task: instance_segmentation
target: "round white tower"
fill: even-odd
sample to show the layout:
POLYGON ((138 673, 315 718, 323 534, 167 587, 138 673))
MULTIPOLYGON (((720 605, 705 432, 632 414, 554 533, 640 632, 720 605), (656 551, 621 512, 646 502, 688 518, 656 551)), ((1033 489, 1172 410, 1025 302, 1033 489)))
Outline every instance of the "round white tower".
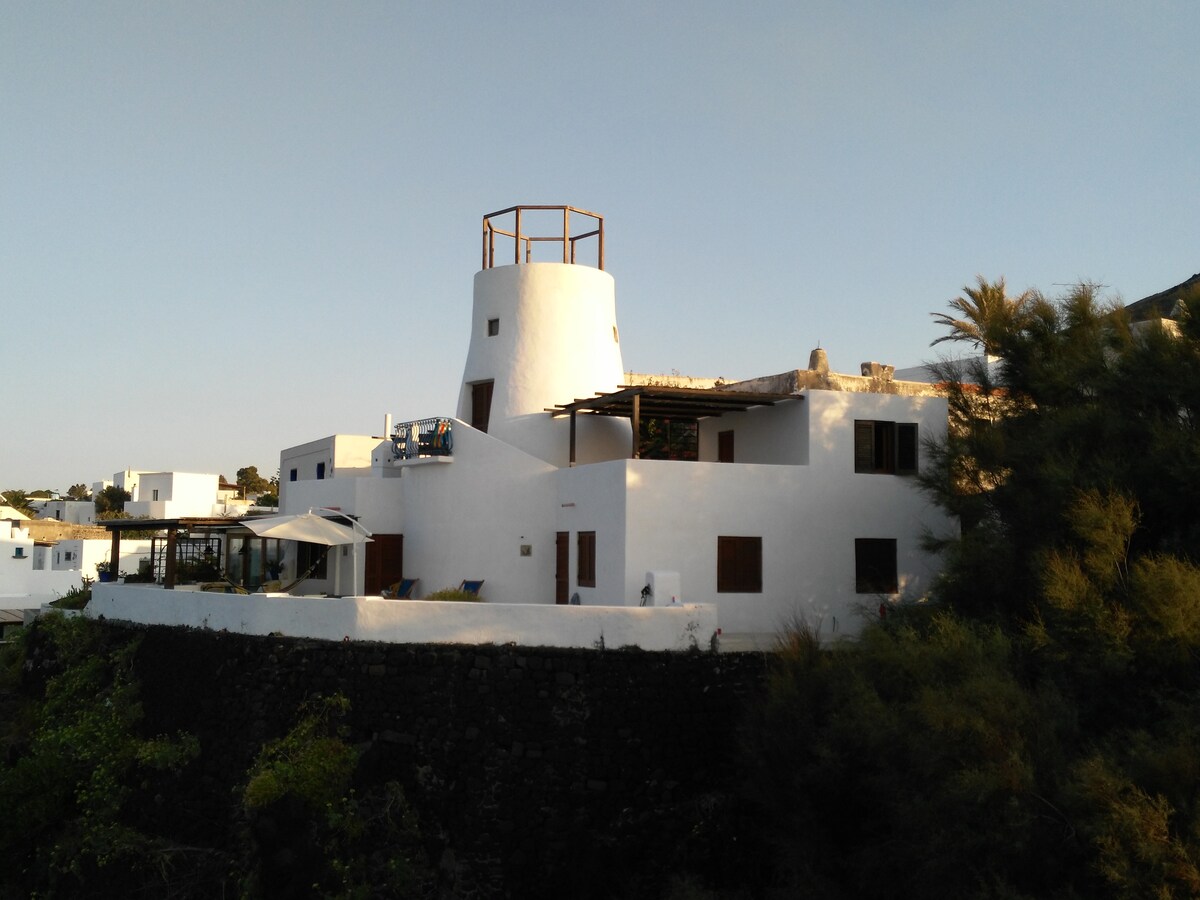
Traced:
MULTIPOLYGON (((599 215, 570 207, 519 206, 484 216, 483 269, 475 275, 471 338, 458 405, 458 418, 511 445, 560 467, 569 464, 569 421, 565 418, 552 418, 548 411, 556 405, 619 389, 624 377, 615 312, 615 282, 603 269, 603 220, 599 215), (577 250, 595 250, 595 266, 577 262, 577 250), (554 261, 533 261, 535 249, 553 248, 554 261), (500 256, 512 263, 498 265, 497 237, 502 245, 500 256)), ((631 432, 628 421, 595 415, 579 417, 576 462, 583 463, 630 456, 631 432)))

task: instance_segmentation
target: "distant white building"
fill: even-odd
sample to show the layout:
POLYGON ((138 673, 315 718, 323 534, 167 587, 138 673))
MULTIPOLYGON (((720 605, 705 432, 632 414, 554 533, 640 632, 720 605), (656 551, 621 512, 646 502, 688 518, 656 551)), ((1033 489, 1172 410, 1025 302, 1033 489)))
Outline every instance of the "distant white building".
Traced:
POLYGON ((95 506, 93 500, 78 500, 57 499, 35 502, 34 506, 37 511, 37 519, 51 519, 69 524, 86 525, 95 524, 96 520, 95 506))
POLYGON ((124 511, 133 517, 145 517, 157 519, 187 517, 235 517, 247 514, 254 506, 253 498, 243 498, 237 486, 223 483, 218 474, 177 472, 155 472, 135 470, 126 470, 114 474, 112 481, 98 482, 93 487, 94 493, 100 493, 107 486, 114 485, 128 492, 132 498, 125 503, 124 511))
MULTIPOLYGON (((35 609, 61 596, 69 590, 80 585, 82 578, 81 571, 52 571, 48 561, 51 545, 37 542, 31 537, 29 529, 9 520, 0 520, 0 610, 35 609)), ((96 574, 94 569, 90 575, 94 579, 96 574)))
MULTIPOLYGON (((762 642, 791 620, 808 620, 828 638, 857 632, 864 615, 879 615, 888 603, 925 594, 938 570, 938 560, 921 549, 922 532, 951 533, 958 527, 916 489, 923 440, 945 434, 948 407, 929 385, 897 382, 890 367, 865 363, 860 376, 830 373, 822 350, 814 352, 806 369, 710 389, 625 383, 612 276, 603 270, 603 220, 571 207, 515 207, 484 218, 483 269, 476 274, 469 349, 455 414, 386 426, 381 436, 334 435, 281 452, 281 513, 325 507, 356 516, 375 536, 359 560, 351 547, 335 548, 303 589, 351 593, 356 567, 369 595, 404 577, 420 579, 414 597, 467 580, 483 580, 482 596, 489 602, 603 605, 713 603, 723 632, 762 642), (550 246, 555 261, 535 261, 532 254, 550 246)), ((318 550, 302 547, 284 578, 303 572, 318 550)))

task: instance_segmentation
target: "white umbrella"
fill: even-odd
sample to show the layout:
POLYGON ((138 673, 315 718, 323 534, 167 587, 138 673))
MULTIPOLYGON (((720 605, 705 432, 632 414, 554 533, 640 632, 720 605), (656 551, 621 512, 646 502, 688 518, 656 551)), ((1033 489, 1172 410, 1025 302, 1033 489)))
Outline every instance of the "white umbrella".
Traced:
POLYGON ((353 574, 353 592, 358 595, 357 545, 371 541, 371 532, 351 518, 344 517, 353 524, 354 528, 341 525, 311 511, 307 513, 246 519, 241 522, 253 532, 262 537, 299 541, 330 546, 354 544, 353 574))
POLYGON ((300 541, 331 546, 363 543, 371 540, 371 532, 359 525, 362 533, 311 512, 300 514, 243 519, 242 524, 261 537, 300 541))

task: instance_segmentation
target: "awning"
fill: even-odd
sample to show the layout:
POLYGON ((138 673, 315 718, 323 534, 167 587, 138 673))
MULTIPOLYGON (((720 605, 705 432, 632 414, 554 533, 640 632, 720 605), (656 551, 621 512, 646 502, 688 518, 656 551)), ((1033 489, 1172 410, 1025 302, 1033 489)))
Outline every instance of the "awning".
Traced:
POLYGON ((361 531, 345 526, 312 512, 302 514, 243 519, 241 524, 261 537, 299 541, 330 546, 371 542, 370 532, 361 525, 356 526, 361 531))

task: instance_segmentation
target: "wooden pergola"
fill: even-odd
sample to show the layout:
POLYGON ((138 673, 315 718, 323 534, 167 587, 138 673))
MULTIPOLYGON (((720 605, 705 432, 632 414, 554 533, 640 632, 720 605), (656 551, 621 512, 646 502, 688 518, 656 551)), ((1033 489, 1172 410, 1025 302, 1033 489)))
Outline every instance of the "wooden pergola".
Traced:
POLYGON ((194 535, 209 536, 215 533, 265 541, 274 539, 260 538, 244 525, 241 520, 221 517, 181 517, 177 518, 151 519, 144 518, 112 519, 98 523, 111 532, 110 560, 114 563, 120 559, 120 545, 123 533, 130 531, 166 531, 166 545, 163 572, 163 588, 174 589, 176 580, 177 544, 180 535, 190 536, 194 535))
POLYGON ((788 400, 801 400, 803 395, 787 393, 768 393, 642 385, 637 385, 559 405, 547 411, 554 417, 570 416, 570 439, 569 464, 574 467, 576 460, 576 416, 581 413, 631 419, 632 445, 631 458, 640 458, 640 434, 642 417, 696 419, 719 416, 731 412, 742 412, 755 406, 768 406, 788 400))

